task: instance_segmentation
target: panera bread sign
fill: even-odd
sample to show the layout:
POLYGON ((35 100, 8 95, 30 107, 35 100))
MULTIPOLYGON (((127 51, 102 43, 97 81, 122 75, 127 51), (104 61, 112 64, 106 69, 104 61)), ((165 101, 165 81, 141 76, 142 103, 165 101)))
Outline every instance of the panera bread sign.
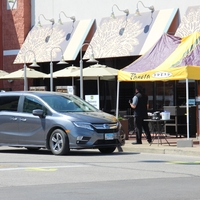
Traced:
POLYGON ((157 72, 152 75, 154 78, 166 78, 172 76, 172 73, 168 72, 157 72))
POLYGON ((139 75, 138 73, 138 75, 135 73, 131 73, 130 80, 145 80, 150 79, 150 75, 149 74, 145 74, 139 75))
MULTIPOLYGON (((142 74, 131 73, 130 80, 150 80, 151 78, 150 74, 146 73, 142 74)), ((172 76, 172 73, 168 72, 157 72, 151 75, 153 76, 151 77, 156 78, 166 78, 172 76)))

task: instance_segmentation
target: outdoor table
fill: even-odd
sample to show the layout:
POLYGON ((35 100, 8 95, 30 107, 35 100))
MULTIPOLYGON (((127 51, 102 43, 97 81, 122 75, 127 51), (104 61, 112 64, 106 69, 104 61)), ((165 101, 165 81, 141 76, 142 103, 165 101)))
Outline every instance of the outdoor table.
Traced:
POLYGON ((148 121, 150 123, 151 127, 150 132, 154 134, 153 138, 152 139, 152 144, 153 142, 157 137, 158 141, 158 145, 161 144, 162 146, 162 142, 161 137, 165 139, 169 146, 170 144, 167 139, 166 134, 163 129, 164 129, 164 126, 167 121, 175 121, 172 119, 144 119, 144 121, 148 121))

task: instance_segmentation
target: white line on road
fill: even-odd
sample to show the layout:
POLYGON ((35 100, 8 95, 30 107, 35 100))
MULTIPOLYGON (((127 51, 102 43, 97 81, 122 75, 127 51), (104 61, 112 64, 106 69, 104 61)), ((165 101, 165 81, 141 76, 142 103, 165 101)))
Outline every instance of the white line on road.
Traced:
POLYGON ((47 169, 46 171, 54 171, 60 168, 67 168, 82 167, 90 167, 87 165, 73 165, 69 166, 54 166, 38 167, 24 167, 8 168, 1 168, 1 165, 0 167, 0 171, 10 171, 21 170, 36 171, 45 171, 45 169, 47 169))

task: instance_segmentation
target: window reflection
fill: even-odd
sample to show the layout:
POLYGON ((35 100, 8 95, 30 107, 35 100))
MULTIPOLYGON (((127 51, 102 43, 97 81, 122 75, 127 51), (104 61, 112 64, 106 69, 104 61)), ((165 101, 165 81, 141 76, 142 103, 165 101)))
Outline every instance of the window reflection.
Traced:
POLYGON ((174 106, 175 93, 174 92, 174 81, 170 81, 166 82, 156 82, 155 93, 155 106, 156 110, 163 110, 163 107, 166 106, 174 106))
POLYGON ((148 111, 152 111, 153 109, 153 82, 142 82, 141 84, 144 89, 144 91, 148 97, 148 111))
MULTIPOLYGON (((186 81, 184 80, 179 80, 181 81, 177 81, 177 105, 186 105, 186 81)), ((189 80, 188 83, 189 87, 188 85, 189 89, 189 99, 195 99, 196 95, 196 90, 195 92, 196 85, 194 80, 189 80)))

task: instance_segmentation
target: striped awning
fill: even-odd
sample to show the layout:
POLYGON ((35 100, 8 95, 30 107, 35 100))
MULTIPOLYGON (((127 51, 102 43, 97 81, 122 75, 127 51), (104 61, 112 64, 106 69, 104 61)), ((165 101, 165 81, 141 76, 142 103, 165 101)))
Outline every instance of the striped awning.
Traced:
POLYGON ((46 62, 55 61, 59 61, 63 51, 64 59, 67 60, 75 60, 80 50, 90 31, 93 27, 95 20, 93 19, 86 19, 88 20, 83 20, 72 22, 66 22, 62 24, 58 24, 50 25, 35 26, 31 29, 26 38, 19 52, 14 61, 14 64, 27 63, 32 63, 35 55, 37 62, 46 62))
MULTIPOLYGON (((177 16, 178 8, 172 8, 174 9, 159 10, 152 13, 150 12, 141 13, 139 17, 132 14, 127 17, 125 15, 116 17, 115 19, 108 17, 102 19, 90 43, 93 49, 94 54, 95 58, 123 57, 128 56, 135 56, 142 55, 150 49, 158 40, 162 35, 172 29, 176 30, 177 27, 171 27, 172 23, 177 16)), ((84 56, 84 59, 88 59, 91 52, 91 48, 88 48, 84 56)))

